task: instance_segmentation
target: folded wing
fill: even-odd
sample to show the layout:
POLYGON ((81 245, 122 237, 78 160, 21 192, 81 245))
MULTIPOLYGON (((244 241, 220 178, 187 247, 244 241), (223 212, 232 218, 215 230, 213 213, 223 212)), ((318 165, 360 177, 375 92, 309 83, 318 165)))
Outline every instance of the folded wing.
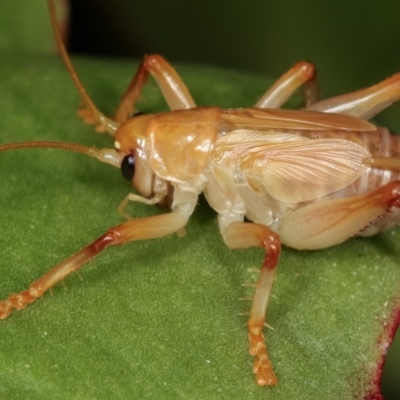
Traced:
POLYGON ((230 131, 238 129, 247 129, 261 131, 288 129, 286 130, 312 130, 321 131, 334 130, 357 131, 372 131, 376 129, 374 125, 364 120, 354 117, 346 115, 303 110, 270 109, 254 108, 240 108, 236 109, 231 109, 223 110, 221 117, 226 131, 230 131))
POLYGON ((260 180, 270 195, 279 201, 293 203, 311 200, 328 194, 346 187, 360 177, 367 167, 363 162, 371 156, 367 150, 355 143, 340 139, 308 139, 300 136, 282 133, 272 134, 264 134, 256 131, 242 130, 236 130, 218 139, 215 147, 214 158, 216 163, 233 171, 240 171, 250 178, 260 180))

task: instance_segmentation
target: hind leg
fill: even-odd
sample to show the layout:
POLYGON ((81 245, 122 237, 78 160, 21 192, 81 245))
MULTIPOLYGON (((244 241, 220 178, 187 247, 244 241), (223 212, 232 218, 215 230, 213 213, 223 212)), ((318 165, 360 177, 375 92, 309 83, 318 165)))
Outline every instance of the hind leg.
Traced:
POLYGON ((339 244, 354 236, 359 234, 371 226, 381 217, 390 212, 393 207, 400 208, 400 181, 393 181, 375 190, 357 196, 339 199, 315 202, 299 208, 285 216, 280 222, 279 233, 283 244, 301 250, 306 249, 310 250, 326 248, 339 244))
POLYGON ((255 356, 253 370, 256 375, 256 382, 262 386, 277 385, 277 379, 273 370, 267 351, 262 330, 264 325, 267 308, 272 288, 281 247, 281 243, 297 249, 320 249, 336 245, 361 232, 373 224, 376 219, 389 212, 393 207, 400 208, 400 181, 394 181, 378 189, 359 196, 336 200, 321 201, 309 204, 294 211, 283 218, 279 228, 279 235, 268 227, 260 224, 240 222, 233 222, 221 229, 222 237, 229 248, 245 248, 259 246, 265 249, 266 253, 257 283, 252 306, 248 323, 248 336, 250 344, 250 354, 255 356))
POLYGON ((400 99, 400 72, 377 84, 367 88, 343 95, 327 99, 316 103, 307 108, 310 110, 350 115, 367 120, 371 118, 396 101, 400 99))

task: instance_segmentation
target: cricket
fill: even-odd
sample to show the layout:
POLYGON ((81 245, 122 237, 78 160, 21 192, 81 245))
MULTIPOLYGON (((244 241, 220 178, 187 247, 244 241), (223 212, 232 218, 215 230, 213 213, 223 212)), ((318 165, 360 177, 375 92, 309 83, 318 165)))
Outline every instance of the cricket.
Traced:
POLYGON ((368 236, 391 229, 400 223, 400 138, 391 134, 385 127, 378 127, 367 121, 400 98, 400 73, 368 88, 320 101, 315 67, 309 62, 299 62, 280 77, 251 108, 223 109, 216 107, 197 107, 187 87, 173 67, 160 55, 145 56, 121 100, 113 118, 104 115, 89 97, 72 64, 60 33, 52 0, 47 0, 57 46, 69 73, 84 102, 78 113, 82 119, 113 138, 114 148, 100 150, 72 143, 52 141, 29 141, 0 145, 0 151, 28 148, 54 148, 83 153, 120 169, 124 178, 131 182, 136 191, 127 195, 117 209, 128 221, 112 227, 88 245, 54 267, 24 290, 0 302, 0 319, 6 319, 13 310, 23 309, 109 246, 177 234, 186 235, 185 227, 198 202, 199 195, 203 194, 211 208, 216 211, 221 238, 229 249, 241 249, 258 246, 265 250, 265 256, 261 264, 247 324, 249 351, 254 358, 253 370, 257 384, 261 386, 275 386, 278 381, 268 354, 264 333, 267 326, 266 313, 278 265, 282 245, 301 250, 315 250, 337 245, 355 236, 368 236), (168 113, 142 114, 136 108, 136 103, 150 75, 154 79, 170 109, 168 113), (168 207, 170 212, 142 219, 131 219, 124 211, 129 202, 139 202, 151 205, 159 204, 168 207), (303 89, 304 109, 290 110, 280 108, 299 88, 303 89))

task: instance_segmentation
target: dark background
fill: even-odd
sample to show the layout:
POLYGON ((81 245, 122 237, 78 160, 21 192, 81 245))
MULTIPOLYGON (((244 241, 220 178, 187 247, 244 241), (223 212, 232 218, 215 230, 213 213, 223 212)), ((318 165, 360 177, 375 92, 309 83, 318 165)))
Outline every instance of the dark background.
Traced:
POLYGON ((321 2, 316 0, 290 1, 240 0, 203 0, 199 3, 185 0, 112 0, 71 0, 73 27, 71 45, 73 51, 95 54, 128 56, 139 57, 145 53, 157 52, 174 62, 187 61, 228 67, 265 74, 278 75, 301 59, 313 61, 318 66, 321 78, 328 89, 343 90, 334 83, 339 78, 343 88, 367 85, 400 70, 400 26, 398 22, 400 14, 400 4, 397 0, 381 1, 349 1, 321 2))
MULTIPOLYGON (((173 63, 185 62, 214 65, 263 75, 278 76, 299 60, 309 60, 317 65, 323 95, 343 93, 373 84, 400 70, 400 4, 399 0, 379 1, 347 1, 323 2, 316 0, 265 1, 259 0, 233 1, 203 0, 199 2, 180 0, 71 0, 71 28, 69 42, 70 52, 78 54, 140 58, 143 54, 160 53, 173 63)), ((392 369, 383 376, 385 398, 400 398, 399 380, 400 376, 400 336, 388 357, 387 364, 392 369)), ((400 109, 397 105, 384 113, 385 123, 394 129, 400 127, 400 109)))

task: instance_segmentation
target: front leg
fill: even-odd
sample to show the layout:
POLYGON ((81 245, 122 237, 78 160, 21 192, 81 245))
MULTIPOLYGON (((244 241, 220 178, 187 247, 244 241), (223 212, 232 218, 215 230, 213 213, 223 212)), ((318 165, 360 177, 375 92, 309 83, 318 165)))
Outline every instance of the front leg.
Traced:
POLYGON ((115 115, 115 119, 118 123, 122 123, 129 119, 134 109, 136 103, 140 96, 149 74, 153 76, 168 105, 171 110, 195 108, 196 105, 186 86, 174 68, 159 54, 145 56, 121 100, 115 115))
POLYGON ((78 270, 84 264, 110 245, 120 245, 130 241, 150 239, 166 236, 182 229, 187 224, 188 216, 177 213, 170 213, 147 218, 132 220, 109 229, 108 231, 93 242, 53 268, 39 279, 31 284, 28 289, 17 294, 10 295, 6 300, 0 301, 0 319, 4 319, 15 309, 21 309, 43 295, 48 290, 57 283, 71 273, 78 270))
POLYGON ((278 235, 266 226, 254 223, 232 222, 222 232, 223 238, 228 247, 233 248, 243 248, 259 246, 265 249, 266 253, 257 283, 252 306, 248 323, 248 336, 250 344, 249 353, 255 357, 253 370, 256 375, 256 380, 259 385, 264 386, 272 386, 277 384, 277 379, 273 370, 272 365, 269 359, 262 330, 265 323, 265 318, 268 302, 271 292, 281 247, 281 243, 278 235))
POLYGON ((153 55, 145 56, 127 89, 117 109, 114 119, 108 118, 99 111, 87 93, 75 70, 65 47, 56 18, 55 8, 52 0, 47 0, 54 33, 58 48, 66 66, 82 98, 83 102, 78 111, 78 115, 87 123, 95 125, 98 132, 102 132, 106 131, 113 137, 121 122, 122 123, 129 119, 136 103, 147 80, 149 73, 153 76, 171 110, 194 108, 196 105, 186 86, 173 67, 162 57, 158 55, 153 55))
MULTIPOLYGON (((148 79, 148 74, 152 75, 158 86, 170 110, 187 109, 197 107, 186 86, 174 68, 160 55, 155 54, 144 57, 123 96, 117 108, 114 119, 117 124, 121 124, 129 119, 135 111, 135 107, 136 103, 140 97, 144 86, 148 79)), ((100 132, 105 129, 97 123, 97 118, 92 109, 94 107, 86 102, 79 108, 78 113, 85 122, 91 124, 97 124, 96 129, 100 132)))

